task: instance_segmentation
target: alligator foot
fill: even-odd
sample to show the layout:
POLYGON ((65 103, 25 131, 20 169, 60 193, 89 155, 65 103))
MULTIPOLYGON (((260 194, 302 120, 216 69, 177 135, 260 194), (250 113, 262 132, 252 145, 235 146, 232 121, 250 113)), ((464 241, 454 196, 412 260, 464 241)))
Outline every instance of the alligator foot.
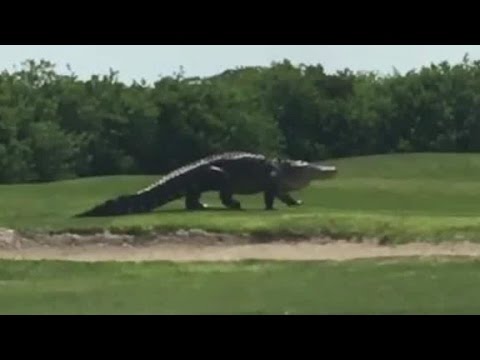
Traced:
POLYGON ((207 210, 209 208, 208 204, 198 203, 196 204, 188 204, 186 207, 186 209, 192 211, 207 210))
POLYGON ((233 199, 228 203, 224 204, 228 209, 235 210, 242 210, 241 203, 238 201, 233 199))
POLYGON ((226 208, 234 210, 241 210, 241 203, 237 200, 233 198, 233 194, 229 191, 227 189, 223 189, 220 193, 220 198, 222 202, 222 203, 226 208))
POLYGON ((204 210, 208 208, 208 204, 204 204, 200 201, 201 193, 195 190, 187 192, 185 200, 185 206, 187 210, 196 211, 200 210, 204 210))
POLYGON ((279 194, 277 197, 285 204, 290 207, 293 206, 299 206, 303 204, 304 203, 300 200, 297 200, 287 193, 283 193, 285 194, 279 194))

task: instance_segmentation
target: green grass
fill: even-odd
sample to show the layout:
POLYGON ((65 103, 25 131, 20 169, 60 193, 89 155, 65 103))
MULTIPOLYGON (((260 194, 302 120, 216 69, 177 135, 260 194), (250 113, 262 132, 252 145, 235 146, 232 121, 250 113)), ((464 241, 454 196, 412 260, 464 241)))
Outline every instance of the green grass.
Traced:
MULTIPOLYGON (((372 236, 381 237, 386 241, 401 241, 422 240, 428 241, 459 240, 480 241, 480 154, 410 154, 360 157, 330 161, 339 167, 339 175, 336 179, 316 183, 295 196, 304 200, 305 205, 297 208, 286 208, 283 204, 277 203, 278 212, 264 212, 262 195, 238 197, 246 210, 242 212, 215 210, 199 213, 188 213, 183 210, 183 201, 175 202, 150 214, 104 218, 89 218, 77 219, 72 216, 110 198, 135 191, 157 180, 158 176, 123 176, 81 179, 44 184, 28 185, 0 185, 0 225, 19 229, 62 230, 66 229, 85 230, 108 228, 118 230, 142 231, 152 229, 200 228, 213 231, 242 233, 246 232, 268 234, 283 233, 306 234, 323 234, 335 237, 349 237, 372 236)), ((217 194, 207 194, 203 199, 211 205, 221 208, 217 194)))
POLYGON ((203 263, 177 264, 160 262, 146 263, 84 263, 62 262, 0 261, 0 314, 286 314, 480 314, 480 262, 476 260, 427 260, 405 259, 401 261, 385 260, 367 260, 344 262, 267 262, 248 261, 236 263, 203 263))

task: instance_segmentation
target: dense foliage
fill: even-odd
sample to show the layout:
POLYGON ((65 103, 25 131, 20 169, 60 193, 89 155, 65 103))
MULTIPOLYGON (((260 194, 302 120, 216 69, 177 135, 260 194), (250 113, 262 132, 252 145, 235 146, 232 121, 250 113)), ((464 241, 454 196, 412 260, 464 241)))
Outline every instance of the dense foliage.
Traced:
POLYGON ((119 81, 116 72, 82 81, 73 73, 67 75, 56 73, 54 65, 46 61, 26 61, 20 70, 12 72, 4 71, 0 76, 0 183, 55 180, 70 177, 133 173, 158 174, 208 154, 229 150, 245 150, 311 160, 378 153, 405 152, 474 152, 480 150, 480 61, 470 61, 466 56, 461 64, 451 65, 445 62, 406 73, 381 76, 371 73, 353 73, 349 69, 328 75, 321 66, 295 66, 286 61, 266 67, 234 69, 209 78, 187 78, 180 74, 160 78, 151 85, 135 82, 129 85, 119 81))

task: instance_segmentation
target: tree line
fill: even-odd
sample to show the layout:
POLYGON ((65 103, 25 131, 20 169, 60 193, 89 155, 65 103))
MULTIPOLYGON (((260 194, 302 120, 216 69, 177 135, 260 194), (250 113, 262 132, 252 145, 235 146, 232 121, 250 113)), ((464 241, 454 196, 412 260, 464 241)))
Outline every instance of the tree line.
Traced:
POLYGON ((452 65, 445 61, 402 74, 396 71, 382 76, 372 72, 353 72, 348 69, 331 74, 326 73, 321 65, 293 65, 287 60, 264 67, 249 67, 233 69, 211 77, 185 77, 182 72, 160 78, 152 84, 141 81, 128 85, 120 81, 115 70, 105 75, 93 75, 87 80, 81 80, 73 73, 59 74, 51 62, 27 60, 20 69, 0 73, 0 183, 7 183, 58 180, 68 178, 120 174, 159 174, 206 155, 224 151, 241 150, 300 159, 313 160, 372 154, 402 152, 475 152, 480 150, 480 61, 471 61, 466 55, 462 62, 452 65))

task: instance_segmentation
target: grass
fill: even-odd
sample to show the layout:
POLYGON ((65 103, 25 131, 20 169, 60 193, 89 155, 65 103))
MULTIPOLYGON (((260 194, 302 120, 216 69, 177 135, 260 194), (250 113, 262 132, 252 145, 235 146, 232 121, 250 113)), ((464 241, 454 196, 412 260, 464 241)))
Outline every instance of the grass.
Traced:
MULTIPOLYGON (((232 263, 176 263, 160 262, 126 263, 83 263, 52 261, 0 261, 0 314, 292 314, 459 314, 480 313, 480 259, 412 259, 384 259, 337 262, 289 262, 247 261, 232 263)), ((246 211, 222 211, 217 194, 206 194, 203 200, 220 209, 194 213, 184 212, 182 202, 175 202, 150 214, 105 218, 77 219, 72 216, 107 199, 138 190, 156 180, 157 176, 123 176, 91 178, 32 185, 0 185, 0 226, 26 230, 64 230, 91 231, 107 228, 119 231, 147 231, 153 229, 202 228, 211 231, 266 234, 289 233, 309 235, 324 234, 336 237, 380 237, 389 242, 460 240, 480 241, 480 154, 411 154, 361 157, 331 161, 340 169, 339 177, 329 181, 316 183, 295 196, 304 200, 305 206, 290 209, 278 203, 279 212, 264 212, 261 195, 239 197, 246 211)))
POLYGON ((220 209, 197 213, 184 212, 181 200, 149 214, 104 218, 72 218, 76 214, 110 198, 135 191, 157 180, 158 176, 121 176, 79 179, 45 184, 25 185, 0 185, 0 226, 26 230, 61 230, 70 229, 86 231, 105 228, 120 231, 147 231, 153 229, 201 228, 211 231, 266 234, 288 233, 309 235, 322 234, 334 237, 380 237, 390 242, 460 240, 480 241, 480 154, 410 154, 406 155, 382 155, 343 159, 329 162, 339 166, 338 178, 323 182, 318 182, 295 196, 304 200, 305 205, 295 208, 287 208, 278 202, 279 212, 264 212, 262 195, 238 197, 246 210, 241 212, 222 210, 217 194, 205 194, 204 201, 220 209))
POLYGON ((431 260, 405 259, 400 262, 391 260, 361 260, 346 262, 266 262, 248 261, 236 263, 201 263, 179 264, 161 262, 143 263, 82 263, 64 262, 0 261, 0 314, 286 314, 480 314, 480 262, 476 260, 431 260))

